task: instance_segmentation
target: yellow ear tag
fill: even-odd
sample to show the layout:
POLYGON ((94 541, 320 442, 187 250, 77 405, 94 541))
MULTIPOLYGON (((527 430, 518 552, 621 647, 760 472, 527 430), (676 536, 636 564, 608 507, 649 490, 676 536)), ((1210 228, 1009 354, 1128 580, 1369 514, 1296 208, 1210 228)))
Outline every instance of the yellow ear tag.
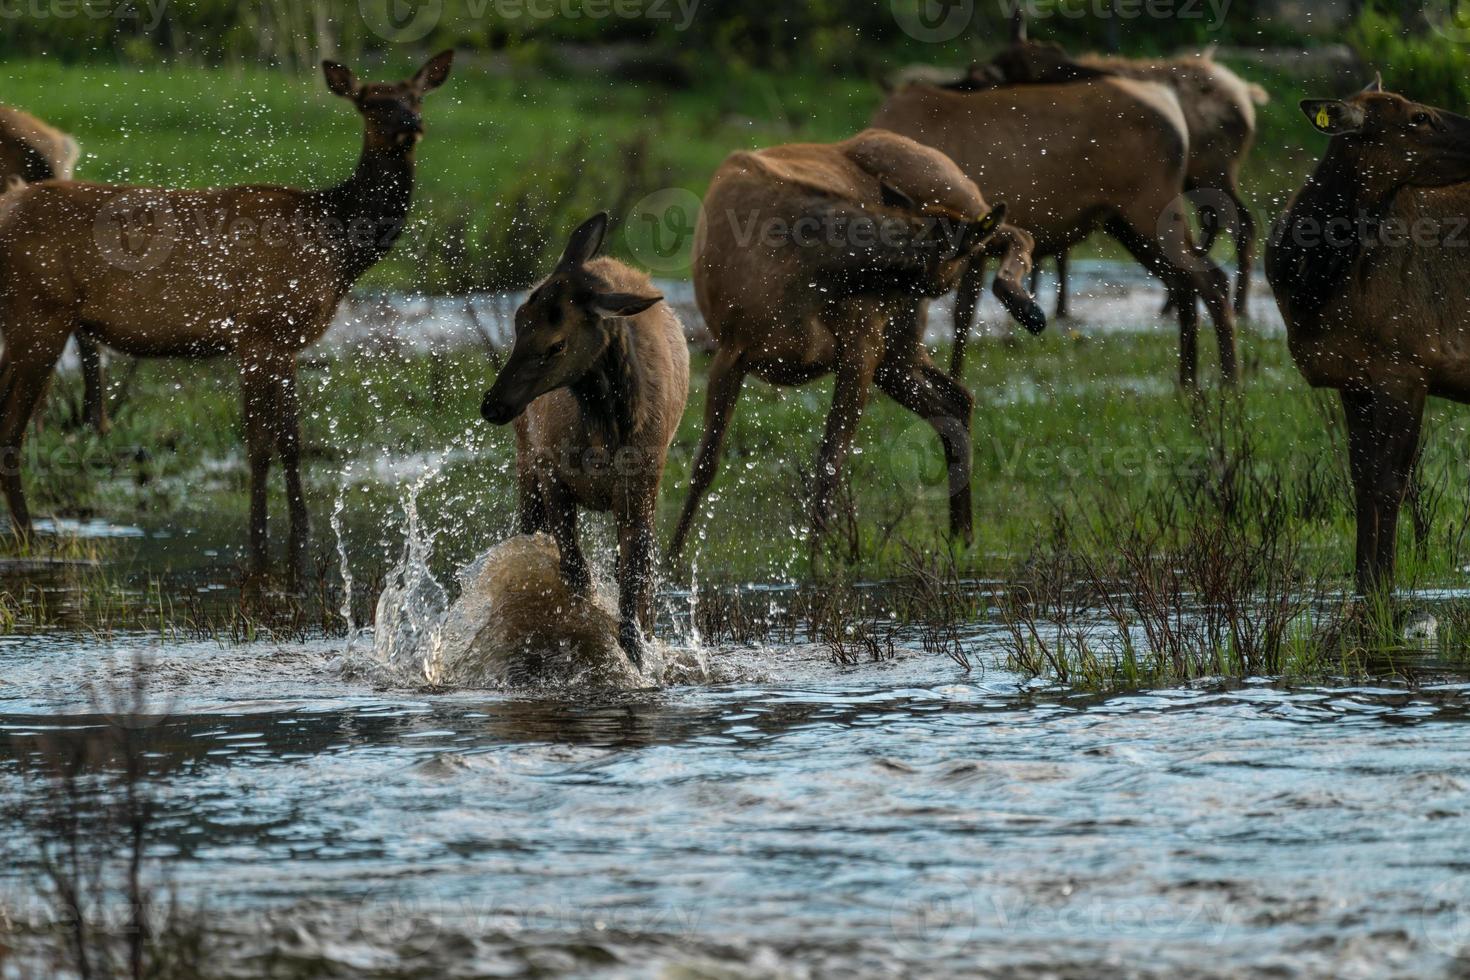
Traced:
POLYGON ((1330 126, 1331 122, 1329 114, 1325 106, 1318 109, 1319 110, 1315 118, 1315 122, 1318 128, 1325 130, 1330 126))

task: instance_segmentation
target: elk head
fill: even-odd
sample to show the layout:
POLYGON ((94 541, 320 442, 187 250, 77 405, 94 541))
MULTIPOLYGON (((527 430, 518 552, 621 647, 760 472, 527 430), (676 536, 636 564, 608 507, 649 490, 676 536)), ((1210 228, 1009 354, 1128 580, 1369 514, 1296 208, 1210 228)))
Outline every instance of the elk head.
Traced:
POLYGON ((973 219, 962 218, 948 211, 925 208, 901 191, 880 181, 883 220, 897 220, 903 229, 899 239, 902 247, 912 253, 904 258, 917 265, 918 277, 911 282, 913 290, 927 297, 942 296, 953 288, 964 267, 987 243, 1004 221, 1006 206, 1002 202, 973 219))
POLYGON ((1328 152, 1335 149, 1346 156, 1369 199, 1383 198, 1401 186, 1438 186, 1470 180, 1470 119, 1383 91, 1380 79, 1362 91, 1344 100, 1302 100, 1300 107, 1317 130, 1334 138, 1328 152))
POLYGON ((552 390, 574 385, 591 372, 609 347, 618 319, 640 314, 664 298, 658 293, 647 294, 618 291, 586 266, 601 249, 609 218, 604 211, 587 220, 573 232, 552 274, 535 287, 515 313, 515 337, 509 358, 482 402, 481 417, 494 424, 506 424, 517 418, 534 399, 552 390))
POLYGON ((432 57, 410 80, 394 83, 361 83, 349 68, 334 61, 324 61, 322 66, 328 88, 332 93, 352 101, 366 122, 368 145, 378 149, 409 149, 421 139, 424 131, 421 113, 422 96, 441 85, 448 77, 454 54, 450 49, 432 57))

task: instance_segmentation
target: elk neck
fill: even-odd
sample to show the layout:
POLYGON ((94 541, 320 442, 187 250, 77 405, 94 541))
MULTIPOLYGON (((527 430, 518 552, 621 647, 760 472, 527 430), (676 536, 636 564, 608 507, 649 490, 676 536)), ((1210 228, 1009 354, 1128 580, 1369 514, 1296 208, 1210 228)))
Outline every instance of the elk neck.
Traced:
POLYGON ((1312 315, 1321 311, 1331 297, 1339 293, 1362 252, 1364 225, 1371 227, 1381 215, 1392 194, 1382 201, 1365 200, 1357 161, 1340 137, 1330 143, 1326 153, 1273 234, 1267 256, 1268 278, 1282 283, 1298 313, 1312 315))
POLYGON ((332 224, 333 234, 339 237, 342 254, 340 268, 344 287, 351 284, 388 252, 402 231, 410 209, 414 179, 413 145, 395 146, 381 145, 367 138, 354 173, 348 180, 320 193, 322 204, 332 224))
POLYGON ((600 437, 605 447, 614 448, 629 443, 641 416, 642 398, 642 380, 625 318, 614 318, 604 321, 607 342, 603 350, 586 373, 570 386, 589 432, 600 437))

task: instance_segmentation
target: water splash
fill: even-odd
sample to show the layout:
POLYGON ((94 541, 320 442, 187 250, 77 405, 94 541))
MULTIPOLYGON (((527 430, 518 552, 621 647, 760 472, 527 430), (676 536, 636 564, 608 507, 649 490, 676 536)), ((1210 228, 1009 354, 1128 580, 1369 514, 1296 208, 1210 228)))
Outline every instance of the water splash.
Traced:
POLYGON ((374 642, 374 654, 377 662, 392 671, 406 673, 415 668, 422 679, 430 683, 440 683, 438 666, 431 638, 448 611, 448 595, 428 566, 433 553, 434 534, 422 530, 418 509, 418 499, 423 490, 441 471, 444 462, 434 460, 406 491, 403 502, 406 519, 403 559, 391 570, 376 607, 374 642))

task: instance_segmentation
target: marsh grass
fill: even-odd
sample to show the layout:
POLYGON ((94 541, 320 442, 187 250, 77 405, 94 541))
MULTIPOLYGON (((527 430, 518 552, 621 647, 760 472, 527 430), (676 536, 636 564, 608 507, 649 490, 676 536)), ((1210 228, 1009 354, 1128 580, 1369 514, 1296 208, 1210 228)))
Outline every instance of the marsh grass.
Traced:
POLYGON ((185 980, 202 976, 209 945, 202 912, 198 908, 184 909, 168 886, 153 851, 159 846, 163 802, 159 785, 167 739, 167 708, 151 702, 146 686, 146 663, 139 658, 106 685, 89 690, 95 723, 9 736, 10 749, 24 780, 23 792, 5 808, 9 823, 22 841, 9 841, 29 875, 36 904, 15 931, 18 965, 44 963, 46 976, 66 972, 83 980, 185 980))

